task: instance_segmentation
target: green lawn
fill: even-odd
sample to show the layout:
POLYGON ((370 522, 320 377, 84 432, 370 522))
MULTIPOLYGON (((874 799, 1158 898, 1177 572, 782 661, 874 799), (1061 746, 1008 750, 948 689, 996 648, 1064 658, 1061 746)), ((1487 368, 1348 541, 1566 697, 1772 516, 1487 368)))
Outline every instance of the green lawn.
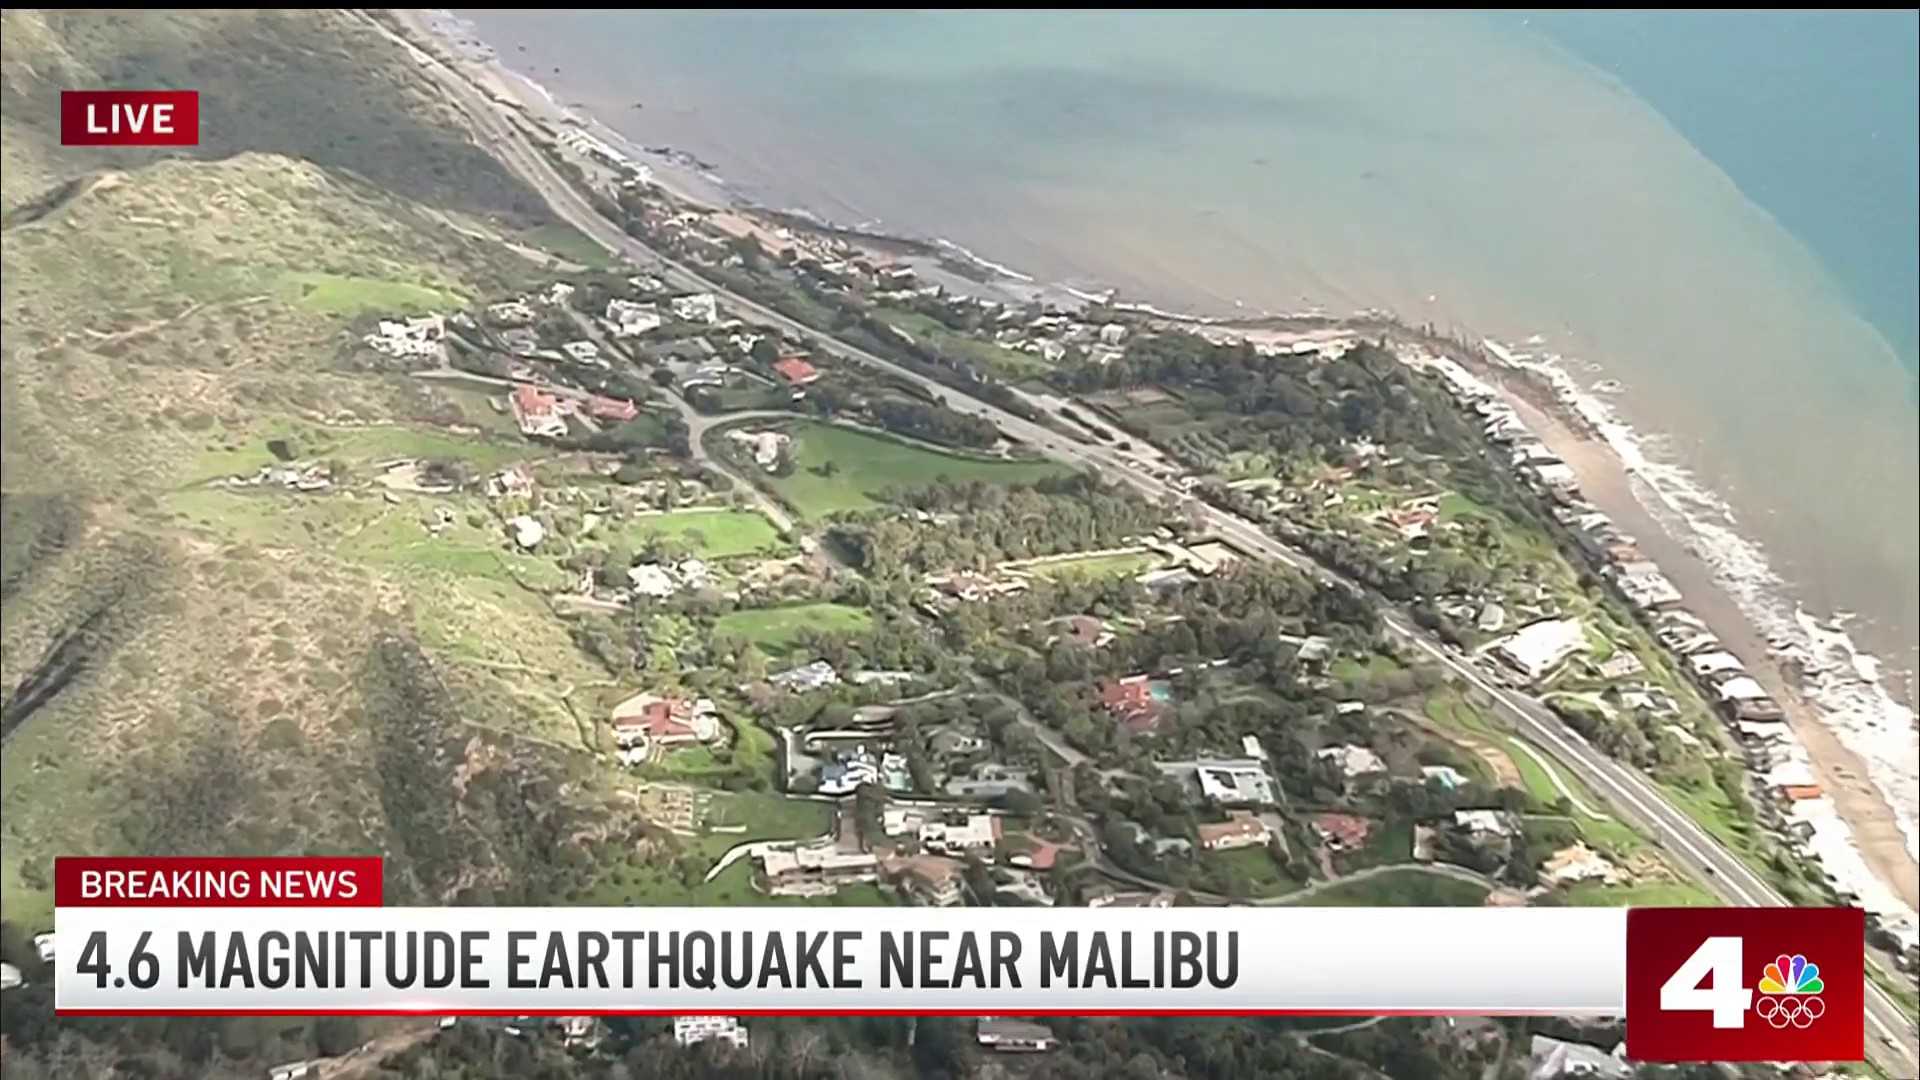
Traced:
POLYGON ((1202 864, 1208 867, 1224 870, 1245 881, 1248 887, 1247 896, 1251 898, 1267 898, 1280 896, 1301 889, 1301 884, 1285 873, 1265 846, 1251 846, 1225 851, 1203 853, 1201 857, 1202 864))
POLYGON ((871 624, 871 616, 866 610, 832 603, 816 603, 780 607, 739 610, 717 619, 714 632, 738 635, 747 639, 769 654, 783 655, 797 644, 801 631, 811 629, 827 632, 856 632, 866 629, 871 624))
POLYGON ((1371 906, 1394 907, 1477 906, 1482 904, 1490 890, 1485 886, 1440 874, 1410 868, 1388 871, 1366 878, 1335 884, 1297 902, 1302 906, 1371 906))
POLYGON ((261 466, 279 461, 266 445, 274 439, 285 439, 295 460, 337 460, 349 466, 400 458, 458 459, 477 471, 488 471, 528 457, 533 450, 524 441, 460 436, 439 430, 399 425, 385 425, 346 429, 306 424, 270 423, 206 447, 194 459, 190 475, 191 480, 208 480, 231 475, 252 475, 261 466))
POLYGON ((887 489, 924 487, 942 476, 952 480, 982 480, 1005 483, 1021 483, 1064 474, 1064 466, 1046 462, 1015 462, 943 453, 871 433, 809 421, 792 427, 794 471, 786 477, 761 476, 761 480, 804 517, 817 518, 843 511, 870 509, 880 504, 878 496, 887 489))
POLYGON ((1574 906, 1643 906, 1647 907, 1698 906, 1713 906, 1722 902, 1694 885, 1667 883, 1609 886, 1596 882, 1587 882, 1573 886, 1564 892, 1568 903, 1574 906))
POLYGON ((1023 568, 1023 572, 1039 577, 1056 579, 1081 578, 1101 578, 1134 575, 1145 571, 1161 561, 1161 557, 1153 552, 1125 553, 1043 563, 1023 568))
POLYGON ((326 314, 351 316, 366 312, 385 314, 441 312, 467 305, 466 299, 450 291, 412 283, 316 272, 296 272, 282 275, 280 287, 285 294, 303 307, 326 314))
POLYGON ((777 554, 788 549, 775 527, 761 513, 744 510, 687 510, 663 514, 639 516, 621 524, 621 531, 637 543, 643 543, 650 538, 663 535, 678 537, 690 544, 694 553, 704 558, 716 559, 756 553, 777 554))
POLYGON ((560 222, 552 222, 521 233, 520 241, 526 245, 539 248, 567 261, 591 268, 603 268, 618 265, 603 247, 571 226, 560 222))

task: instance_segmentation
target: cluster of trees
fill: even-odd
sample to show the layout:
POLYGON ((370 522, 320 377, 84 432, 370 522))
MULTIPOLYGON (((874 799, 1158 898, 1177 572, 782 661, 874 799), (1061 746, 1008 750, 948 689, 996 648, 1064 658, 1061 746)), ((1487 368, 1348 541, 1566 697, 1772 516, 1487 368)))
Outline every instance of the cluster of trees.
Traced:
POLYGON ((889 503, 939 515, 938 523, 916 522, 887 509, 853 517, 832 529, 831 538, 857 568, 881 576, 903 570, 918 573, 958 569, 984 570, 1004 561, 1118 546, 1127 539, 1151 532, 1165 517, 1159 508, 1132 495, 1105 487, 1095 478, 1077 475, 1020 486, 999 485, 980 481, 941 481, 916 491, 888 493, 889 503))

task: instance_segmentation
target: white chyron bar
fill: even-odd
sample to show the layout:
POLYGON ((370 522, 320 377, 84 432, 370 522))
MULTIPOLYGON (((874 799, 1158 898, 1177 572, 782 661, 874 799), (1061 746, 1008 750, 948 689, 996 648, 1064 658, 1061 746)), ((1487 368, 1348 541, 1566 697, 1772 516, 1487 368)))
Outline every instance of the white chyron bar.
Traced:
POLYGON ((1083 909, 445 908, 145 908, 66 906, 57 910, 56 1004, 61 1013, 355 1012, 372 1014, 815 1013, 1371 1013, 1623 1015, 1626 914, 1616 909, 1185 908, 1083 909))

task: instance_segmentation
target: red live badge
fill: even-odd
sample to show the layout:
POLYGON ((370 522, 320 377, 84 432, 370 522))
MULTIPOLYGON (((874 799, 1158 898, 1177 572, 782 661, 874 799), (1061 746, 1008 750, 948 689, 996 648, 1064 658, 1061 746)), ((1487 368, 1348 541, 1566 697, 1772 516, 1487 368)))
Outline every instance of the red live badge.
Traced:
POLYGON ((1627 1055, 1645 1061, 1855 1061, 1865 1057, 1864 912, 1851 908, 1647 908, 1627 912, 1627 1055))
POLYGON ((185 90, 80 90, 61 93, 61 143, 70 146, 191 146, 199 143, 199 91, 185 90))

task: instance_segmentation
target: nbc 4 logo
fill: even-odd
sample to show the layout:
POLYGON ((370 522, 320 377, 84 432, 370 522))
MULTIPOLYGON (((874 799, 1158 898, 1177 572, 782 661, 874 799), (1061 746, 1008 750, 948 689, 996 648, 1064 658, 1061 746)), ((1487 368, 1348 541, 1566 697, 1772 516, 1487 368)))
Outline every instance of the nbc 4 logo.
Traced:
POLYGON ((1757 985, 1760 1001, 1740 980, 1744 939, 1729 936, 1707 938, 1670 976, 1660 989, 1660 1008, 1665 1011, 1710 1011, 1714 1028, 1741 1028, 1749 1010, 1774 1029, 1808 1028, 1825 1013, 1825 1003, 1820 995, 1825 988, 1818 966, 1802 954, 1781 954, 1765 965, 1757 985))

